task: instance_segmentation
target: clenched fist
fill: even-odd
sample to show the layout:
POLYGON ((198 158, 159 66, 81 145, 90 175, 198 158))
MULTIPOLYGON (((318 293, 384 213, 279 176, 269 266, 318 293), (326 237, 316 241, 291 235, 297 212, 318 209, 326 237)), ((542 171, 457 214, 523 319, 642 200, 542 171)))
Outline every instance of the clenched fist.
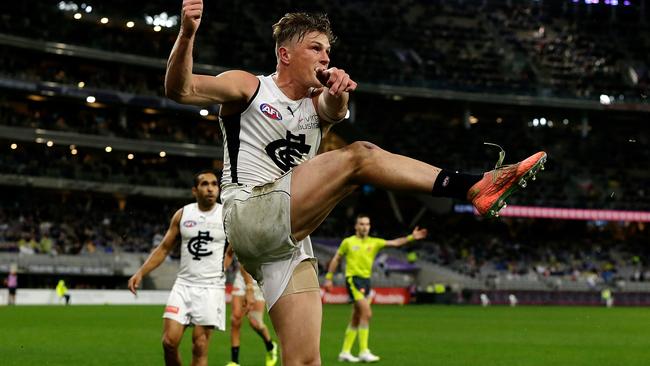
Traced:
POLYGON ((182 10, 181 17, 181 34, 188 37, 192 37, 196 32, 199 26, 201 19, 203 11, 203 0, 183 0, 182 10))

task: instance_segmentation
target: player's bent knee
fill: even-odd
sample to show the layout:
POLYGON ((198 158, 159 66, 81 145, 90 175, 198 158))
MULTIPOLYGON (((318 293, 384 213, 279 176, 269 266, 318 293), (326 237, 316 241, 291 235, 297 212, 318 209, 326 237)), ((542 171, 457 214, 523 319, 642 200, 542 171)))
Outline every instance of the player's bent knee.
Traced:
POLYGON ((172 337, 166 336, 168 335, 163 335, 162 342, 163 348, 166 350, 176 350, 178 347, 180 343, 180 339, 176 339, 172 337))
POLYGON ((202 337, 197 337, 193 339, 193 341, 192 352, 194 356, 202 356, 207 354, 209 343, 209 339, 210 338, 201 336, 202 337))
POLYGON ((234 327, 239 328, 241 325, 241 320, 242 322, 241 316, 233 314, 231 316, 231 326, 234 327))
POLYGON ((369 142, 365 141, 358 141, 351 144, 344 148, 344 150, 348 155, 352 168, 356 171, 364 167, 374 154, 381 150, 378 146, 369 142))

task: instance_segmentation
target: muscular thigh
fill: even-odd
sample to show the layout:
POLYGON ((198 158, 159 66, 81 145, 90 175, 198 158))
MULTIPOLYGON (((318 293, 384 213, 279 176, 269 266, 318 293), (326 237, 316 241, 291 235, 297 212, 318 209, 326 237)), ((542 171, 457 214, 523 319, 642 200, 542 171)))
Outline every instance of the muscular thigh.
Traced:
POLYGON ((356 186, 349 184, 350 172, 348 153, 344 148, 322 154, 296 167, 292 173, 291 190, 291 226, 293 235, 297 240, 301 240, 315 230, 339 201, 354 190, 356 186))
POLYGON ((283 348, 283 354, 291 355, 291 359, 298 360, 319 353, 320 333, 322 314, 322 306, 319 292, 302 292, 281 297, 271 309, 269 313, 275 330, 279 337, 283 348))

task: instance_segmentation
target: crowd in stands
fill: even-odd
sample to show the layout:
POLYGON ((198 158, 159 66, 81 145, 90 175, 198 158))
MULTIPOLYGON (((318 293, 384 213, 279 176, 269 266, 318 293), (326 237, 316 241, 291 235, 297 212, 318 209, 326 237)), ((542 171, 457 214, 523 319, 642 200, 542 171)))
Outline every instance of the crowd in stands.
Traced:
MULTIPOLYGON (((635 2, 629 6, 612 7, 603 3, 590 5, 562 2, 445 1, 425 2, 402 0, 395 2, 375 2, 370 7, 366 1, 316 1, 298 8, 289 0, 277 2, 242 2, 232 1, 206 2, 204 16, 195 49, 195 61, 208 64, 268 72, 274 69, 275 60, 271 36, 271 24, 289 9, 328 12, 340 41, 332 53, 332 64, 346 69, 357 81, 426 86, 450 89, 596 98, 602 93, 626 100, 643 100, 647 97, 650 61, 649 18, 635 2)), ((133 53, 166 59, 176 36, 177 28, 164 28, 159 33, 143 23, 144 16, 166 11, 170 14, 179 14, 176 5, 165 2, 138 4, 121 0, 103 4, 78 20, 72 18, 73 12, 60 11, 53 3, 4 5, 0 33, 98 48, 114 52, 133 53), (137 20, 138 25, 132 28, 123 27, 127 19, 137 20), (115 19, 107 24, 98 24, 99 15, 115 19)), ((160 92, 160 88, 136 75, 131 83, 132 70, 119 70, 128 85, 116 84, 127 89, 160 92)), ((32 64, 27 69, 40 70, 44 66, 32 64)), ((52 75, 64 78, 59 70, 52 75)))
POLYGON ((0 60, 0 77, 24 81, 41 82, 53 82, 61 84, 78 86, 81 81, 84 88, 116 90, 125 93, 164 96, 164 69, 158 68, 130 65, 109 60, 103 61, 94 59, 90 63, 88 59, 7 46, 0 46, 0 52, 4 55, 0 60))
POLYGON ((113 108, 105 106, 101 108, 95 108, 73 101, 62 99, 53 99, 45 101, 33 101, 15 95, 0 93, 0 124, 6 126, 24 127, 113 137, 183 143, 192 143, 201 145, 222 146, 221 132, 218 124, 214 119, 210 120, 205 119, 198 114, 182 113, 171 111, 147 109, 125 106, 121 108, 113 108))
POLYGON ((646 244, 650 238, 650 232, 646 224, 636 223, 511 219, 503 219, 495 222, 479 221, 469 215, 465 216, 460 215, 429 223, 436 234, 430 239, 434 242, 422 247, 423 257, 473 277, 487 279, 494 275, 509 278, 544 279, 558 278, 570 281, 585 281, 594 287, 599 282, 615 285, 617 281, 650 281, 649 251, 646 244), (453 230, 460 227, 464 230, 453 230))
MULTIPOLYGON (((303 10, 328 10, 340 43, 333 48, 331 65, 343 67, 358 81, 463 90, 593 98, 603 93, 625 100, 644 100, 650 87, 650 34, 635 6, 620 8, 616 18, 608 8, 594 6, 587 16, 585 6, 559 2, 447 1, 421 2, 410 0, 383 2, 317 0, 303 10)), ((650 211, 650 194, 647 187, 650 136, 644 118, 637 115, 509 107, 477 106, 470 112, 460 103, 423 100, 385 100, 378 104, 376 95, 356 95, 354 107, 357 118, 352 127, 383 148, 443 167, 476 173, 493 168, 499 150, 483 142, 501 143, 507 152, 506 163, 518 161, 534 150, 546 150, 550 158, 539 184, 512 199, 509 204, 650 211), (553 125, 531 125, 545 113, 553 125)), ((425 214, 417 223, 430 229, 432 243, 418 247, 425 258, 480 279, 496 272, 517 276, 588 278, 595 276, 606 282, 619 280, 648 281, 648 228, 640 223, 613 223, 502 219, 488 223, 469 215, 437 215, 425 214)), ((0 193, 0 250, 32 254, 88 254, 124 251, 146 253, 160 240, 173 211, 187 202, 74 191, 3 187, 0 193)), ((179 13, 179 2, 131 2, 118 0, 93 4, 95 13, 112 19, 106 26, 98 23, 95 15, 85 15, 78 21, 56 7, 56 2, 0 2, 0 33, 166 59, 176 37, 177 27, 156 32, 142 24, 143 14, 179 13), (127 18, 139 21, 132 30, 122 26, 127 18)), ((0 93, 0 125, 72 132, 91 135, 217 146, 223 144, 217 122, 167 111, 147 111, 130 106, 92 108, 61 99, 29 100, 10 92, 0 93)), ((80 147, 74 156, 68 146, 20 143, 14 151, 8 148, 10 141, 1 138, 0 173, 188 189, 193 172, 218 165, 213 159, 137 155, 130 161, 124 151, 110 152, 80 147)), ((196 62, 270 73, 275 65, 270 25, 295 3, 285 0, 278 2, 205 1, 206 14, 197 39, 196 62)), ((0 77, 33 82, 50 81, 74 86, 83 80, 86 87, 162 96, 163 70, 53 54, 1 45, 0 77)), ((401 224, 394 216, 385 192, 366 185, 337 207, 314 235, 338 239, 348 234, 356 212, 371 213, 375 232, 386 238, 401 236, 411 230, 408 223, 422 207, 418 200, 397 198, 406 218, 401 224)))
POLYGON ((583 124, 582 115, 568 110, 517 108, 495 108, 491 106, 476 106, 468 119, 475 118, 473 124, 463 119, 463 104, 447 102, 397 101, 383 100, 381 109, 376 108, 377 104, 363 103, 357 99, 357 117, 355 127, 367 133, 366 137, 388 151, 409 156, 444 168, 476 173, 492 169, 498 157, 499 148, 484 145, 485 142, 500 144, 507 153, 505 163, 512 163, 523 159, 533 151, 545 150, 550 156, 543 175, 543 184, 537 184, 524 195, 516 195, 510 200, 513 204, 542 206, 650 211, 650 193, 646 184, 650 178, 646 162, 650 160, 650 134, 641 116, 600 112, 589 114, 583 124), (548 121, 543 126, 538 123, 544 115, 548 121), (535 118, 538 125, 532 125, 535 118))
MULTIPOLYGON (((544 173, 544 184, 538 185, 526 195, 512 197, 513 204, 559 207, 639 210, 650 210, 650 195, 645 184, 649 180, 646 161, 650 161, 650 136, 639 117, 626 114, 593 113, 584 124, 576 111, 544 109, 549 122, 544 126, 531 126, 533 117, 542 117, 524 108, 503 108, 503 117, 498 117, 491 107, 476 107, 474 124, 463 120, 463 108, 461 104, 420 100, 398 101, 385 100, 379 110, 374 98, 358 97, 355 104, 357 118, 353 126, 361 132, 360 139, 369 139, 388 151, 403 154, 441 167, 476 173, 492 169, 499 149, 482 144, 486 142, 501 144, 507 153, 506 163, 522 160, 531 151, 546 150, 550 158, 544 173)), ((149 115, 138 109, 94 108, 80 108, 74 103, 19 101, 14 98, 0 101, 0 122, 5 125, 68 131, 96 135, 160 141, 191 142, 212 146, 221 146, 220 129, 215 121, 202 120, 198 115, 193 121, 180 120, 173 112, 149 115)), ((105 153, 97 150, 79 148, 79 155, 73 156, 67 146, 51 147, 30 143, 1 157, 3 173, 67 177, 71 179, 94 180, 141 184, 151 182, 153 173, 157 186, 186 187, 182 177, 202 167, 215 167, 213 159, 148 156, 142 153, 134 160, 126 160, 126 152, 105 153)))
POLYGON ((179 188, 190 188, 192 183, 191 178, 196 171, 213 167, 213 159, 205 158, 175 156, 169 155, 162 157, 156 154, 135 153, 133 159, 128 158, 129 151, 113 151, 109 153, 104 150, 74 146, 75 154, 68 145, 61 146, 56 144, 50 147, 43 143, 30 142, 17 144, 17 149, 10 150, 10 141, 0 139, 2 145, 2 154, 0 154, 0 174, 7 174, 68 179, 68 180, 179 188))
POLYGON ((148 199, 137 197, 121 198, 117 196, 78 192, 3 187, 0 197, 3 203, 0 207, 0 250, 29 254, 74 254, 89 255, 101 253, 128 252, 147 253, 161 240, 173 213, 184 204, 172 200, 148 199))

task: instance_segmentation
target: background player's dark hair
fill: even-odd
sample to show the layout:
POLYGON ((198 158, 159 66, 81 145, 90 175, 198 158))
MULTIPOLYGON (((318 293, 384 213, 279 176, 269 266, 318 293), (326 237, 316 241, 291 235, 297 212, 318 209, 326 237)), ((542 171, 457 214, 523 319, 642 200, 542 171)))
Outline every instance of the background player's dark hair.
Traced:
POLYGON ((273 37, 276 42, 276 53, 278 48, 286 42, 291 40, 297 35, 297 41, 302 40, 307 33, 314 31, 321 32, 327 36, 330 44, 336 43, 336 37, 332 31, 329 20, 326 14, 316 14, 310 13, 299 12, 295 13, 286 13, 277 23, 272 26, 273 30, 273 37))
POLYGON ((215 171, 211 169, 206 169, 200 171, 194 175, 193 180, 193 185, 194 187, 198 187, 199 183, 199 179, 200 175, 205 174, 213 174, 217 178, 217 182, 219 185, 220 181, 220 177, 219 174, 215 171))
POLYGON ((368 218, 370 221, 370 216, 367 214, 363 213, 359 213, 359 215, 358 213, 355 219, 355 225, 357 221, 361 218, 368 218))

